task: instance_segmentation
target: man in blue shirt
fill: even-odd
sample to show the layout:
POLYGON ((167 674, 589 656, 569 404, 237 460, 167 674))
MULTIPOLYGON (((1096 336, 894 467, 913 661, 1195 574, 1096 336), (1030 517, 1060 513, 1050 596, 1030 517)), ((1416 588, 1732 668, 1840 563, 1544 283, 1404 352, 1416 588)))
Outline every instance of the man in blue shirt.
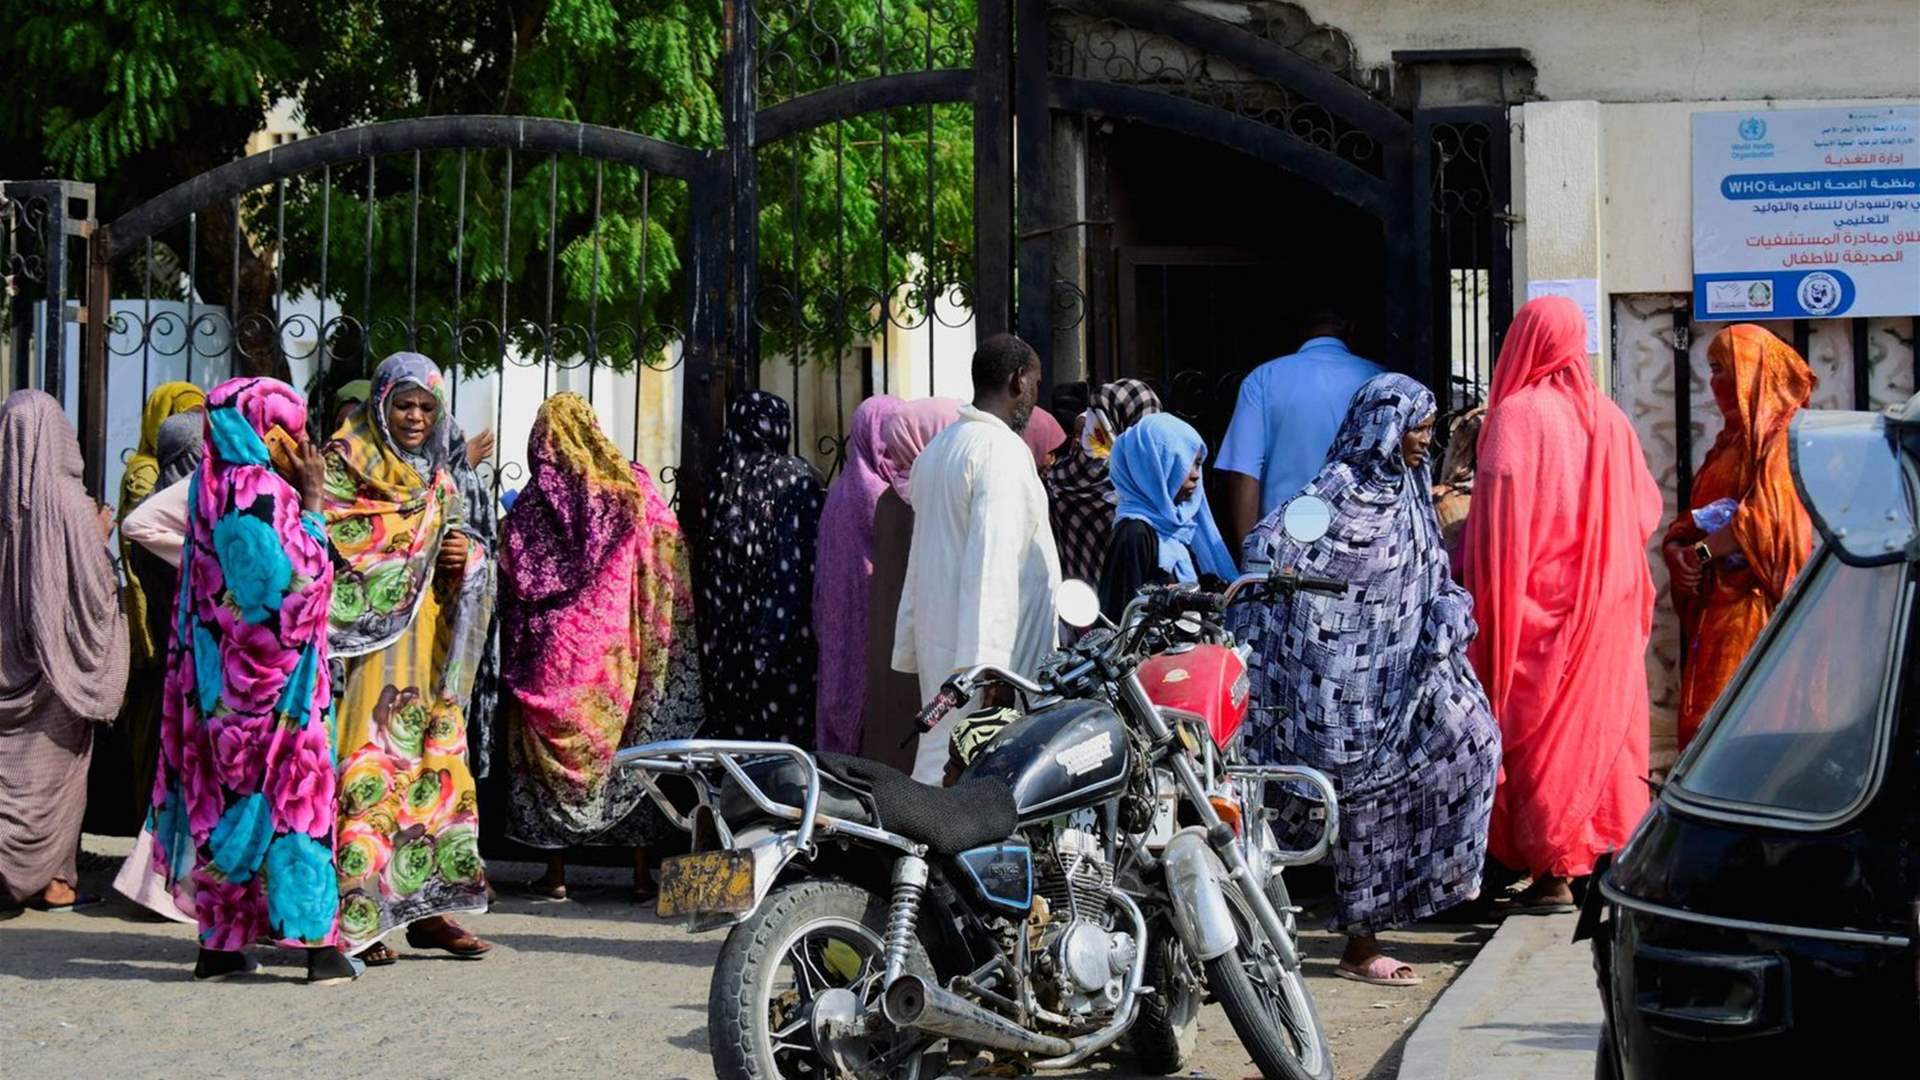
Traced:
POLYGON ((1259 521, 1293 496, 1319 472, 1356 390, 1385 369, 1352 353, 1344 342, 1350 328, 1345 317, 1330 308, 1315 309, 1303 327, 1307 339, 1296 353, 1266 362, 1247 376, 1241 387, 1235 411, 1215 461, 1226 484, 1230 547, 1238 558, 1242 541, 1259 521))

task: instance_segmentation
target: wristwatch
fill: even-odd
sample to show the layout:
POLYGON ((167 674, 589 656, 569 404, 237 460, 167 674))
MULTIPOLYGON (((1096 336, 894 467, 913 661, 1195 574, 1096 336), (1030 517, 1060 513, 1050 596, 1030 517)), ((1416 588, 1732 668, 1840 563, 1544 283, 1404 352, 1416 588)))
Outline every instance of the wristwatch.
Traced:
POLYGON ((1701 541, 1692 546, 1692 551, 1701 567, 1705 567, 1713 561, 1714 557, 1707 541, 1701 541))

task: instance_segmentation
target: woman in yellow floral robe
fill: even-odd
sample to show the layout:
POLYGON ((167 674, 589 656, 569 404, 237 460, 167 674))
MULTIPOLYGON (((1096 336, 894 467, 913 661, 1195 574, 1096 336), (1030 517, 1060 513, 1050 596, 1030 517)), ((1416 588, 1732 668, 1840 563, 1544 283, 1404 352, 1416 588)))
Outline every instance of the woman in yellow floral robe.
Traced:
POLYGON ((334 747, 339 775, 340 932, 350 947, 374 967, 395 959, 385 937, 406 926, 408 944, 477 959, 492 947, 446 916, 486 908, 484 867, 479 856, 476 787, 466 760, 465 709, 494 599, 492 555, 466 527, 459 490, 449 467, 450 438, 443 376, 426 356, 399 352, 379 365, 368 405, 354 413, 327 449, 327 529, 340 560, 330 613, 330 641, 334 657, 341 661, 334 747))

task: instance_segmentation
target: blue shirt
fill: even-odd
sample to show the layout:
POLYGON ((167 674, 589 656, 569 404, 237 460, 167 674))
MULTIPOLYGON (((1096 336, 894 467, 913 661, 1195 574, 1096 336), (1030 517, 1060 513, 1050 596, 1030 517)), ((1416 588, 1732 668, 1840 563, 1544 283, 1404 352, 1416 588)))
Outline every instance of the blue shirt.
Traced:
POLYGON ((1269 361, 1251 372, 1242 384, 1233 417, 1216 459, 1216 467, 1256 478, 1261 485, 1260 516, 1265 517, 1304 487, 1320 470, 1356 391, 1384 370, 1378 364, 1352 354, 1338 337, 1316 337, 1305 342, 1297 353, 1269 361))

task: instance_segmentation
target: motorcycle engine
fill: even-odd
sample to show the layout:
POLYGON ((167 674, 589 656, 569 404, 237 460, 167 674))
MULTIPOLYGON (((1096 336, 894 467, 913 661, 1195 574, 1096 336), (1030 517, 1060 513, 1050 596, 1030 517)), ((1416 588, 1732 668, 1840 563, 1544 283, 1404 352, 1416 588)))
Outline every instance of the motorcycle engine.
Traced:
POLYGON ((1035 967, 1035 983, 1042 1005, 1051 1010, 1078 1019, 1112 1012, 1122 1001, 1125 979, 1136 955, 1133 936, 1115 927, 1115 913, 1107 895, 1115 878, 1097 837, 1084 829, 1064 828, 1052 834, 1052 859, 1040 860, 1034 921, 1028 926, 1035 967))

